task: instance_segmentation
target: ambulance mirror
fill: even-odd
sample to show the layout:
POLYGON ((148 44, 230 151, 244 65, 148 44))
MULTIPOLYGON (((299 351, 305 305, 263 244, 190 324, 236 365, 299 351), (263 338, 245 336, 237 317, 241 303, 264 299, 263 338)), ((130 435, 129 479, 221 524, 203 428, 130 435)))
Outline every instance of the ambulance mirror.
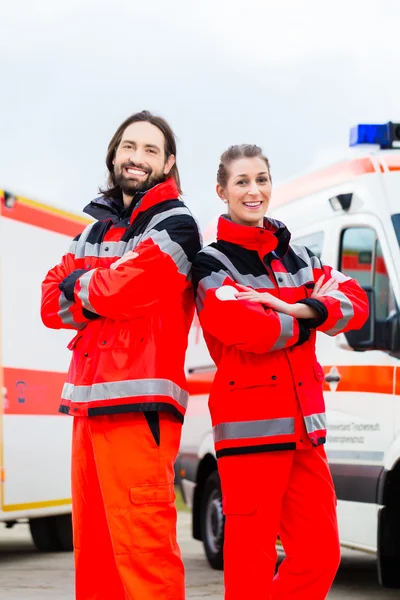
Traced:
POLYGON ((345 333, 346 338, 349 345, 354 351, 362 351, 375 349, 375 333, 376 313, 375 292, 373 288, 369 286, 362 286, 367 295, 369 307, 369 316, 366 322, 360 330, 355 330, 345 333))

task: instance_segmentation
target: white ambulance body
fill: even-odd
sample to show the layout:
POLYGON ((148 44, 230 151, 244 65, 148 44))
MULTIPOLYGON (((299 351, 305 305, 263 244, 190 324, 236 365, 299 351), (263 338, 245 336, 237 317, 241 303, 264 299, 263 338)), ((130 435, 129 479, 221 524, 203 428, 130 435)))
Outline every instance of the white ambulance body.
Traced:
MULTIPOLYGON (((356 156, 299 178, 277 188, 273 194, 270 215, 284 222, 292 233, 292 241, 306 245, 327 264, 357 279, 369 295, 372 316, 362 330, 334 338, 318 333, 317 354, 325 372, 324 392, 327 408, 328 431, 326 448, 338 498, 338 513, 342 545, 378 554, 379 580, 387 587, 400 587, 400 264, 400 150, 383 149, 378 145, 358 147, 356 156)), ((222 568, 223 516, 210 419, 207 408, 207 397, 213 377, 214 370, 197 322, 192 330, 187 364, 190 374, 191 396, 183 433, 179 465, 183 495, 193 510, 193 536, 203 541, 208 559, 214 568, 222 568)), ((381 146, 391 146, 393 139, 400 140, 400 126, 388 125, 381 146)), ((376 141, 377 130, 358 127, 355 141, 376 141)))
POLYGON ((58 413, 59 400, 70 357, 66 347, 74 331, 56 331, 45 329, 40 318, 41 283, 47 271, 58 262, 68 248, 70 240, 82 230, 88 220, 0 191, 0 410, 0 520, 11 526, 21 520, 29 520, 34 541, 39 550, 66 550, 72 548, 70 474, 71 419, 58 413))

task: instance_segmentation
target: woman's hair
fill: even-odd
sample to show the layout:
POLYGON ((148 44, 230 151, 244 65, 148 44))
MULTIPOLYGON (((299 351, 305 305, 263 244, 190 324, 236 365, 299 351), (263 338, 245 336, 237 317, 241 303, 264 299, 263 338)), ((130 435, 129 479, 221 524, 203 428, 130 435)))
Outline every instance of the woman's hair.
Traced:
MULTIPOLYGON (((106 159, 106 163, 108 171, 108 176, 107 189, 100 189, 100 192, 109 197, 113 198, 117 198, 121 196, 121 191, 115 180, 113 160, 117 149, 121 141, 123 134, 127 127, 136 122, 147 122, 155 126, 163 133, 165 142, 164 147, 166 160, 172 155, 176 156, 176 138, 171 128, 166 120, 159 116, 157 116, 148 111, 144 110, 130 116, 121 124, 113 136, 109 144, 106 159)), ((179 172, 175 162, 168 176, 173 178, 177 185, 180 194, 182 195, 179 172)))
POLYGON ((263 153, 262 149, 258 145, 242 144, 240 145, 235 145, 231 146, 221 155, 220 162, 217 174, 217 183, 223 187, 226 187, 229 176, 228 168, 231 163, 240 158, 261 158, 266 164, 270 180, 272 181, 271 177, 269 160, 263 153))

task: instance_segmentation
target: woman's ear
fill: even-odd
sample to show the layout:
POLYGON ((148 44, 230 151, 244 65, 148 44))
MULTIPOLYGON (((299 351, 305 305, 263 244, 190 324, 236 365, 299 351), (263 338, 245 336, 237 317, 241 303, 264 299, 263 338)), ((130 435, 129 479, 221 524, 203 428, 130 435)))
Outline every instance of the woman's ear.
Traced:
POLYGON ((217 194, 222 201, 227 204, 228 202, 228 201, 225 196, 225 191, 223 187, 219 184, 217 184, 216 189, 217 194))

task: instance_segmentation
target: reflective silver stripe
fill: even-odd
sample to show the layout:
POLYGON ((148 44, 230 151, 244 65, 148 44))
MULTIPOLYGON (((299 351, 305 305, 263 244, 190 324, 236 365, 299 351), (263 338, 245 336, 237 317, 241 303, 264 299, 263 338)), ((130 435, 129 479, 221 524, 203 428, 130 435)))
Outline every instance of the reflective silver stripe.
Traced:
POLYGON ((222 271, 212 273, 208 276, 202 279, 199 283, 197 288, 196 301, 196 306, 199 313, 204 308, 204 300, 208 289, 212 289, 219 288, 223 283, 227 276, 226 272, 222 271))
POLYGON ((246 439, 265 437, 271 437, 281 435, 289 435, 294 434, 295 428, 295 422, 294 418, 279 418, 275 419, 261 420, 254 421, 232 422, 218 424, 213 428, 214 440, 215 443, 225 440, 246 439))
POLYGON ((311 415, 303 417, 305 422, 307 432, 310 433, 321 430, 326 429, 327 426, 326 421, 326 417, 325 413, 318 413, 311 415))
POLYGON ((165 220, 173 216, 177 216, 184 215, 192 216, 192 215, 188 208, 184 207, 177 207, 156 215, 152 218, 146 227, 144 234, 145 237, 156 225, 165 220))
POLYGON ((176 383, 166 379, 136 379, 94 384, 90 386, 75 386, 71 383, 65 383, 63 388, 62 395, 63 399, 78 403, 87 402, 145 396, 164 396, 172 398, 186 410, 189 396, 188 392, 179 387, 176 383))
POLYGON ((215 248, 211 247, 206 247, 200 251, 200 254, 210 255, 216 259, 227 269, 228 273, 234 281, 243 285, 249 286, 255 289, 274 289, 274 285, 270 278, 267 274, 256 276, 249 274, 243 274, 238 271, 230 260, 224 254, 215 248))
POLYGON ((95 223, 91 223, 93 224, 88 225, 82 233, 79 239, 75 242, 76 244, 74 252, 75 252, 75 258, 84 258, 85 256, 85 248, 86 242, 91 230, 95 223))
POLYGON ((271 349, 271 351, 279 350, 285 348, 289 340, 293 339, 294 331, 294 319, 292 316, 277 312, 275 313, 279 318, 281 326, 281 332, 278 339, 274 345, 271 349))
POLYGON ((321 269, 322 265, 321 261, 315 256, 310 257, 305 246, 296 244, 292 244, 292 248, 297 255, 308 264, 310 264, 312 269, 321 269))
POLYGON ((354 311, 353 306, 350 300, 346 297, 344 293, 339 291, 334 291, 326 294, 325 297, 329 297, 334 298, 340 301, 340 309, 343 315, 342 318, 339 319, 334 327, 327 331, 325 333, 331 336, 334 336, 345 328, 354 315, 354 311))
POLYGON ((80 282, 81 288, 78 294, 78 296, 81 301, 83 306, 88 310, 97 314, 97 312, 91 305, 89 299, 89 285, 92 277, 97 269, 93 269, 82 275, 78 280, 80 282))
POLYGON ((142 234, 141 236, 136 236, 127 242, 122 241, 118 242, 109 242, 105 241, 93 244, 87 242, 85 245, 84 254, 85 256, 105 258, 119 258, 136 247, 142 238, 142 234))
POLYGON ((313 273, 311 268, 307 266, 306 268, 300 269, 297 273, 293 274, 285 272, 275 272, 276 277, 279 278, 279 287, 283 287, 292 288, 300 287, 310 282, 314 283, 314 278, 313 273))
POLYGON ((59 306, 60 308, 58 314, 60 318, 64 325, 69 325, 79 330, 85 327, 86 323, 82 322, 79 323, 75 321, 72 314, 69 310, 70 307, 76 303, 70 301, 66 299, 64 293, 61 293, 59 299, 59 306))
POLYGON ((68 252, 75 255, 76 254, 76 250, 78 245, 78 241, 74 240, 70 245, 68 252))
POLYGON ((148 239, 150 239, 158 246, 162 252, 170 256, 177 266, 179 272, 186 276, 188 275, 191 269, 191 264, 187 256, 181 246, 176 242, 171 239, 166 229, 159 231, 153 230, 141 240, 144 242, 148 239))

